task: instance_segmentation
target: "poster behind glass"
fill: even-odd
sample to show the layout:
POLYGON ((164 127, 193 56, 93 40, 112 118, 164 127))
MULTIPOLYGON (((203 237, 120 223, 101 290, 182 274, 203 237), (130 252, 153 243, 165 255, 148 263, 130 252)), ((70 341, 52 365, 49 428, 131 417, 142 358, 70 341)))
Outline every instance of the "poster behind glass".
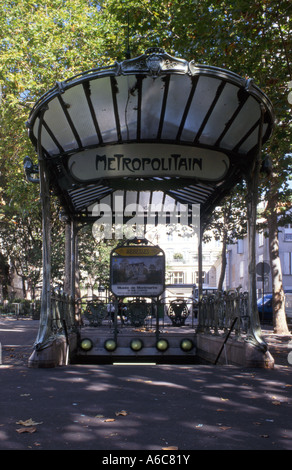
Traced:
POLYGON ((165 256, 128 256, 113 256, 111 261, 111 291, 118 296, 147 296, 152 297, 161 295, 164 291, 165 277, 165 256))

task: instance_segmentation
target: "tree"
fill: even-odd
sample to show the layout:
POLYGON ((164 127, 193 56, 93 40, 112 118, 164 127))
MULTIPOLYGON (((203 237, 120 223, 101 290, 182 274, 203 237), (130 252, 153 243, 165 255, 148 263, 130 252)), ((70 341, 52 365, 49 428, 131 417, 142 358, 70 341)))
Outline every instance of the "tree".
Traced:
POLYGON ((28 185, 19 188, 14 180, 14 190, 7 183, 5 195, 3 202, 3 209, 0 223, 1 231, 1 249, 13 271, 22 279, 22 285, 23 297, 25 298, 27 294, 26 285, 34 293, 36 285, 40 279, 41 269, 41 234, 40 213, 38 201, 38 197, 34 199, 35 195, 30 192, 28 185), (25 206, 24 201, 27 203, 25 206))
POLYGON ((243 237, 246 233, 246 206, 244 202, 245 193, 243 185, 238 184, 234 189, 230 195, 226 197, 220 206, 215 209, 212 215, 210 223, 207 230, 211 230, 216 240, 221 240, 222 245, 221 254, 221 271, 217 287, 219 291, 222 291, 225 276, 227 261, 226 255, 227 245, 234 243, 234 241, 243 237))
MULTIPOLYGON (((14 191, 10 193, 7 188, 5 195, 7 199, 8 203, 4 205, 0 222, 1 232, 1 246, 2 254, 10 265, 12 269, 22 280, 22 289, 23 297, 26 298, 29 294, 34 300, 37 289, 42 281, 42 220, 40 208, 40 196, 35 192, 35 186, 27 183, 20 188, 14 187, 14 191)), ((58 210, 52 202, 52 279, 54 283, 60 283, 63 276, 64 242, 64 229, 58 215, 58 210)))
POLYGON ((0 299, 3 300, 3 299, 8 297, 8 286, 10 283, 10 277, 9 266, 6 258, 1 252, 0 255, 0 299))
POLYGON ((98 241, 94 238, 91 225, 90 225, 83 228, 79 233, 79 267, 81 275, 81 282, 91 288, 98 288, 102 286, 106 289, 109 289, 110 269, 110 255, 111 251, 118 242, 114 240, 104 240, 98 241))
MULTIPOLYGON (((279 250, 278 229, 279 227, 291 222, 291 213, 292 191, 288 183, 288 178, 287 171, 291 171, 292 161, 291 155, 281 156, 270 169, 270 176, 267 181, 263 180, 265 194, 267 202, 266 208, 264 213, 267 221, 264 226, 268 233, 270 261, 272 277, 273 309, 273 317, 274 331, 278 334, 289 334, 289 330, 287 325, 285 307, 285 295, 283 287, 282 269, 279 256, 279 250)), ((278 145, 274 152, 279 152, 278 145)))
POLYGON ((273 184, 269 192, 267 209, 268 217, 269 248, 269 249, 272 278, 273 308, 273 321, 275 334, 289 334, 289 330, 287 324, 285 310, 285 296, 282 279, 282 269, 280 261, 279 252, 278 229, 279 224, 278 211, 278 192, 273 184))
MULTIPOLYGON (((0 8, 0 24, 1 28, 0 45, 1 58, 0 71, 1 102, 0 111, 1 126, 0 131, 0 179, 1 241, 2 249, 23 280, 23 286, 28 282, 33 286, 40 279, 41 251, 41 225, 39 189, 38 185, 28 185, 24 177, 23 168, 23 158, 28 155, 35 161, 34 151, 28 138, 25 125, 31 105, 57 81, 80 72, 81 67, 92 68, 97 56, 101 56, 97 45, 99 37, 105 37, 97 32, 105 27, 96 19, 99 14, 96 6, 82 0, 75 0, 69 3, 58 0, 49 3, 44 1, 36 3, 29 0, 16 2, 2 2, 0 8)), ((60 253, 64 252, 60 247, 60 225, 56 230, 52 230, 52 277, 59 278, 58 268, 54 261, 60 259, 60 253)), ((58 226, 58 216, 53 218, 53 225, 58 226)))

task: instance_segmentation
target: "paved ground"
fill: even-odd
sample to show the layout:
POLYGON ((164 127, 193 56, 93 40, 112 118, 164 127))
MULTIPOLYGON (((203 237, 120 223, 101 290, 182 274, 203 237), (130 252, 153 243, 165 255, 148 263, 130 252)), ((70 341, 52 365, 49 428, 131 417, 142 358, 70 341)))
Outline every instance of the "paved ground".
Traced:
POLYGON ((187 455, 194 459, 194 450, 292 450, 292 361, 288 361, 288 355, 292 350, 292 339, 274 335, 270 329, 264 331, 276 364, 274 370, 250 369, 230 366, 198 365, 121 366, 107 365, 72 365, 50 369, 31 369, 26 366, 38 328, 38 321, 0 319, 0 341, 2 345, 2 364, 0 368, 1 399, 0 404, 0 450, 99 450, 96 463, 107 463, 106 458, 118 459, 121 451, 124 457, 140 455, 139 460, 144 462, 150 454, 175 455, 176 463, 183 464, 187 455))

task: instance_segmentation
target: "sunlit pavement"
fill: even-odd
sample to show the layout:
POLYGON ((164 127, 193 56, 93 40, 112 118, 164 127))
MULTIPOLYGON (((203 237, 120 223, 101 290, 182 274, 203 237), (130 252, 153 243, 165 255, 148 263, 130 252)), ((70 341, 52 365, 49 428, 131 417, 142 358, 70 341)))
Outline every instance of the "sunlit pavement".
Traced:
POLYGON ((31 369, 27 367, 27 362, 38 328, 38 321, 0 319, 0 341, 2 346, 0 420, 0 450, 99 450, 99 459, 109 450, 114 457, 116 451, 154 451, 177 452, 185 455, 188 450, 292 450, 292 366, 287 359, 292 345, 289 338, 277 338, 267 331, 267 337, 276 356, 276 364, 273 370, 249 369, 225 365, 72 365, 50 369, 31 369))

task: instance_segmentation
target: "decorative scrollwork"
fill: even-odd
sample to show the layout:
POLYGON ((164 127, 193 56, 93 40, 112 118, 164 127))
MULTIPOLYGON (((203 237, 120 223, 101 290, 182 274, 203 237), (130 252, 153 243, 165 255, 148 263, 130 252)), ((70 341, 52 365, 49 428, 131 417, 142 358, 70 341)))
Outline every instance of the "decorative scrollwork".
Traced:
POLYGON ((142 301, 136 300, 127 304, 127 312, 128 318, 130 321, 131 325, 136 327, 143 326, 146 318, 149 313, 149 304, 146 303, 142 301))
POLYGON ((169 306, 167 314, 170 319, 171 319, 173 326, 183 326, 185 323, 186 318, 188 317, 189 313, 186 302, 182 299, 178 299, 171 301, 171 302, 169 306))
POLYGON ((100 326, 101 326, 103 320, 106 318, 107 314, 107 310, 106 306, 103 302, 91 301, 87 303, 87 304, 85 312, 85 316, 89 322, 89 326, 95 327, 100 326))
POLYGON ((133 59, 129 59, 124 61, 120 64, 122 73, 130 73, 141 72, 148 73, 155 78, 165 72, 175 71, 181 73, 187 73, 189 69, 188 62, 182 59, 177 59, 173 57, 166 53, 163 49, 159 48, 151 48, 146 50, 145 54, 139 57, 133 59))

